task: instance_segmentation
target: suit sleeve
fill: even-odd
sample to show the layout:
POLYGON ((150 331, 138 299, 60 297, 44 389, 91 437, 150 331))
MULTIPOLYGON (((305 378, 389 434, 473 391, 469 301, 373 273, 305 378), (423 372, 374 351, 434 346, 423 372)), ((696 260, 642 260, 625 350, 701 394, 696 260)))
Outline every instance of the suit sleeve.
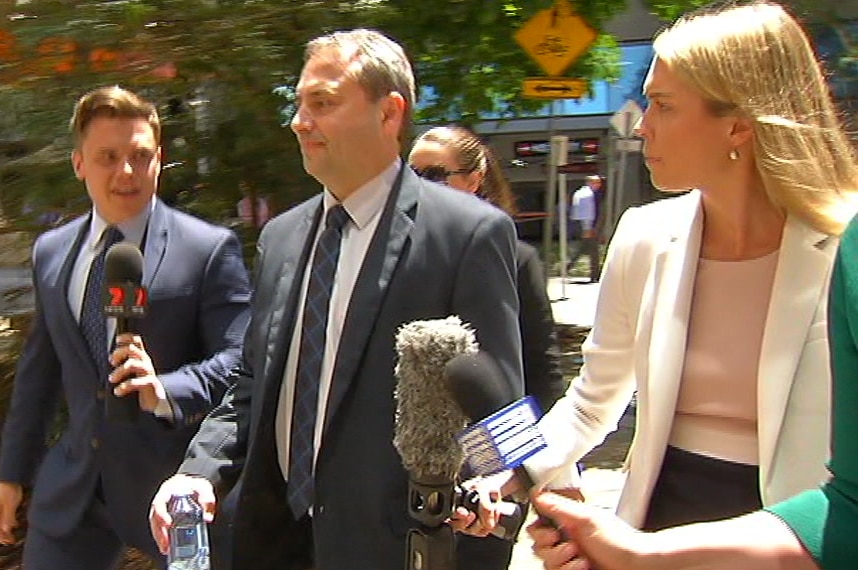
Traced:
POLYGON ((521 344, 518 321, 518 304, 515 252, 515 228, 510 218, 500 212, 493 212, 491 216, 484 218, 475 229, 460 261, 453 292, 452 311, 474 327, 480 348, 493 357, 503 372, 514 398, 522 396, 524 388, 521 359, 521 344))
MULTIPOLYGON (((829 296, 829 313, 828 317, 833 389, 832 412, 832 454, 828 467, 833 477, 819 489, 807 491, 766 509, 783 520, 793 531, 823 570, 844 570, 854 568, 858 557, 858 542, 854 539, 858 526, 858 418, 855 411, 858 407, 858 260, 858 217, 848 227, 842 238, 833 270, 829 296)), ((822 442, 809 442, 809 445, 817 445, 822 442)))
POLYGON ((250 410, 252 390, 252 373, 246 370, 239 369, 234 376, 235 381, 224 396, 221 402, 206 418, 201 424, 197 433, 188 446, 185 459, 176 472, 207 478, 223 495, 234 485, 245 464, 249 433, 250 410))
MULTIPOLYGON (((176 472, 207 478, 223 496, 233 487, 244 467, 247 455, 250 430, 251 409, 254 385, 252 364, 254 360, 252 350, 254 343, 250 337, 253 328, 247 325, 240 362, 232 377, 234 381, 219 404, 204 420, 187 448, 185 458, 176 472)), ((257 257, 254 263, 254 285, 258 284, 263 264, 265 243, 267 232, 263 231, 257 243, 257 257)))
POLYGON ((232 232, 224 232, 223 236, 213 248, 200 281, 203 287, 197 329, 200 343, 207 358, 199 362, 189 364, 174 371, 159 375, 172 405, 174 414, 174 425, 180 427, 197 423, 219 402, 232 382, 240 361, 241 344, 249 319, 250 287, 238 240, 232 232))
POLYGON ((28 485, 32 483, 37 469, 47 448, 48 431, 56 415, 57 404, 62 393, 60 364, 45 322, 37 276, 39 272, 36 252, 38 244, 34 248, 33 280, 35 291, 35 314, 16 371, 12 396, 2 433, 2 446, 0 450, 0 480, 28 485))
POLYGON ((543 266, 535 248, 519 246, 518 251, 520 258, 518 262, 518 291, 520 306, 519 320, 521 335, 525 388, 525 392, 535 397, 543 411, 548 410, 566 391, 568 384, 563 375, 560 364, 560 350, 552 311, 546 290, 543 266))
POLYGON ((640 238, 635 217, 637 209, 629 209, 622 217, 609 247, 601 281, 594 325, 582 347, 585 364, 565 395, 540 420, 540 429, 548 444, 548 449, 537 454, 524 463, 535 484, 542 486, 550 483, 556 487, 577 485, 577 470, 572 467, 577 461, 614 431, 635 389, 634 362, 634 331, 631 324, 631 314, 639 308, 630 306, 625 294, 625 276, 629 260, 633 257, 635 245, 640 238))

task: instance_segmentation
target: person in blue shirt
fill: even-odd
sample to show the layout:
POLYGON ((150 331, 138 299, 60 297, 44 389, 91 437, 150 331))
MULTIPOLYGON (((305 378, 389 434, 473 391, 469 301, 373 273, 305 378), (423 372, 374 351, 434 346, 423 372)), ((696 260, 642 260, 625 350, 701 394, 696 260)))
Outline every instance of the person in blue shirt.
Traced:
POLYGON ((570 249, 567 271, 571 271, 580 257, 585 254, 589 257, 590 265, 590 283, 598 282, 600 271, 599 241, 596 230, 596 225, 598 217, 597 194, 602 186, 602 179, 597 175, 588 175, 585 184, 575 191, 572 197, 569 209, 570 230, 568 234, 570 249))

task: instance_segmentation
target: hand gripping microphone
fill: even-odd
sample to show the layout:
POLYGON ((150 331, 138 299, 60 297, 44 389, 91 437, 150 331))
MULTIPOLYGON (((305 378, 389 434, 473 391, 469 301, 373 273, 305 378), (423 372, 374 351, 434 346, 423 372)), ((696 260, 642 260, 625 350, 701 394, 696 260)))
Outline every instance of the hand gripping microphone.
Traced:
MULTIPOLYGON (((446 364, 456 356, 477 353, 477 346, 474 331, 454 316, 443 319, 411 322, 401 327, 396 338, 398 361, 395 372, 397 379, 395 397, 397 402, 393 442, 409 475, 409 515, 421 524, 421 529, 411 529, 408 538, 407 569, 437 570, 453 568, 453 545, 452 530, 445 522, 459 505, 474 510, 479 504, 479 497, 458 485, 457 478, 463 459, 462 449, 455 438, 469 422, 469 418, 456 403, 447 389, 446 364)), ((501 517, 498 535, 511 534, 520 524, 521 513, 517 505, 511 504, 510 514, 518 516, 501 517)))
MULTIPOLYGON (((110 247, 105 256, 105 284, 103 312, 106 317, 114 317, 116 321, 116 336, 126 332, 135 332, 136 327, 132 325, 134 319, 139 319, 145 316, 148 302, 147 291, 142 285, 143 257, 138 247, 128 242, 120 242, 110 247)), ((137 398, 131 396, 117 397, 109 388, 105 400, 105 411, 107 420, 120 421, 134 421, 139 413, 139 406, 137 398)))
MULTIPOLYGON (((501 384, 501 372, 488 354, 460 354, 450 360, 446 366, 448 388, 457 403, 470 417, 484 417, 457 436, 464 450, 468 467, 477 475, 488 475, 511 468, 522 489, 529 491, 536 486, 522 462, 547 447, 547 443, 538 428, 538 423, 541 413, 533 397, 528 396, 505 406, 505 399, 496 396, 487 387, 501 384)), ((537 512, 543 521, 558 528, 551 520, 537 512)))

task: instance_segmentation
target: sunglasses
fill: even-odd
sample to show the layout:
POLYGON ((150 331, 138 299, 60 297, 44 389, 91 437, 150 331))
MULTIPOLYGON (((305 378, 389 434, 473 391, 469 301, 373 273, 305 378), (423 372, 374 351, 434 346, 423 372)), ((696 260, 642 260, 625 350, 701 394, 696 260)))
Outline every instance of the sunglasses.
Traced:
POLYGON ((439 165, 433 165, 422 168, 413 168, 414 172, 420 177, 433 182, 441 183, 445 183, 450 176, 458 174, 468 174, 473 171, 468 169, 448 170, 443 166, 439 165))

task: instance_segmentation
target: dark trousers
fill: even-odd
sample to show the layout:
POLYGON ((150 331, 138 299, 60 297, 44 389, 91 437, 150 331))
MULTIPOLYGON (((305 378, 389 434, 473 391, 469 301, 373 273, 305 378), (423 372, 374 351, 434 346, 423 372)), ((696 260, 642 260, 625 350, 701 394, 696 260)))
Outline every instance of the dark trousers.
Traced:
POLYGON ((601 273, 598 237, 594 233, 589 237, 584 237, 584 231, 580 220, 572 220, 572 230, 569 235, 574 239, 569 241, 568 264, 568 269, 571 270, 582 255, 588 255, 590 264, 590 280, 594 282, 598 280, 601 273))
MULTIPOLYGON (((112 528, 102 499, 96 495, 81 521, 69 535, 59 537, 51 536, 32 525, 28 528, 24 546, 22 568, 29 570, 112 570, 118 567, 124 550, 124 544, 112 528)), ((152 540, 136 545, 143 553, 148 555, 162 567, 166 567, 166 560, 158 551, 152 540)))
MULTIPOLYGON (((286 503, 286 485, 277 467, 277 471, 268 473, 272 476, 260 488, 257 476, 249 487, 247 480, 241 479, 219 504, 214 524, 210 526, 210 538, 212 550, 212 570, 241 570, 254 568, 286 570, 311 570, 315 567, 314 558, 314 542, 311 517, 307 514, 295 521, 286 503), (247 496, 256 495, 251 504, 247 500, 247 496)), ((270 459, 276 462, 276 454, 270 459)), ((273 470, 275 465, 268 465, 273 470)))
POLYGON ((714 521, 737 516, 758 510, 762 507, 759 489, 759 470, 757 466, 730 462, 704 456, 668 446, 660 474, 653 492, 643 530, 654 531, 690 523, 714 521))

